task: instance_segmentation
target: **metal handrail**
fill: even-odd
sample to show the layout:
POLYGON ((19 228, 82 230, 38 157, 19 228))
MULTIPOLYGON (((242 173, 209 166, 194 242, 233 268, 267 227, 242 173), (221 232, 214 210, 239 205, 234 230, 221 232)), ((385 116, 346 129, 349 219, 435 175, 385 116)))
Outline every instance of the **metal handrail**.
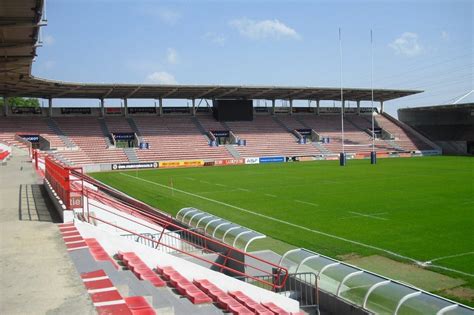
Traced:
MULTIPOLYGON (((285 274, 284 279, 278 284, 271 282, 266 281, 256 277, 248 275, 245 273, 238 270, 232 268, 228 266, 217 263, 200 256, 184 251, 180 249, 164 243, 159 242, 150 238, 141 235, 123 227, 117 225, 104 220, 97 217, 89 214, 88 217, 126 232, 133 234, 149 241, 157 244, 157 248, 159 246, 163 246, 174 250, 174 251, 182 253, 188 256, 201 261, 208 263, 221 269, 222 270, 226 270, 235 274, 249 278, 266 285, 271 286, 274 290, 283 288, 285 284, 288 274, 285 274)), ((278 267, 281 272, 282 267, 278 267)))
MULTIPOLYGON (((258 261, 268 266, 277 270, 278 278, 281 282, 280 284, 274 283, 265 283, 276 289, 282 288, 285 284, 288 274, 287 269, 283 267, 267 261, 251 254, 242 251, 238 249, 194 231, 186 229, 170 221, 166 221, 156 216, 154 223, 164 227, 162 233, 168 228, 172 228, 185 233, 190 236, 200 239, 206 244, 214 244, 219 246, 224 249, 225 254, 212 250, 207 246, 201 249, 212 252, 221 257, 226 261, 230 260, 235 262, 246 268, 247 267, 269 275, 271 274, 262 269, 238 260, 229 255, 233 252, 238 253, 244 256, 258 261)), ((101 199, 105 199, 119 208, 127 208, 131 211, 136 211, 136 209, 123 204, 119 201, 90 190, 83 191, 87 197, 87 214, 86 218, 91 218, 140 237, 156 244, 156 249, 159 246, 164 246, 202 261, 217 267, 222 270, 226 270, 242 276, 248 276, 247 274, 235 269, 187 252, 159 241, 146 237, 122 227, 91 215, 89 209, 89 201, 90 197, 99 195, 101 199)), ((187 243, 197 247, 198 245, 189 241, 184 239, 180 239, 181 242, 187 243)), ((93 206, 105 211, 112 212, 98 205, 94 204, 93 206)), ((135 222, 133 219, 129 221, 135 222)), ((255 281, 259 281, 257 278, 255 281)))

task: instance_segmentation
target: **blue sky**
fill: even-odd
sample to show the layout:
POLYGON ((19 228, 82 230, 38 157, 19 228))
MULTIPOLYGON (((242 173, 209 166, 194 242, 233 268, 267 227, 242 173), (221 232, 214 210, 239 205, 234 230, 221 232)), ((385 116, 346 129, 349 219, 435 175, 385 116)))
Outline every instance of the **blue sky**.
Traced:
MULTIPOLYGON (((132 83, 227 84, 340 87, 340 67, 338 29, 342 28, 343 62, 343 86, 358 87, 370 88, 370 29, 374 34, 374 88, 394 88, 423 89, 426 93, 386 103, 386 110, 394 115, 397 108, 446 103, 473 90, 474 46, 474 6, 472 1, 277 1, 224 1, 80 0, 48 0, 47 7, 48 24, 42 31, 44 46, 37 51, 38 57, 33 67, 33 75, 57 80, 89 82, 132 83)), ((474 101, 474 93, 463 100, 474 101)), ((74 100, 68 103, 76 104, 87 102, 74 100)), ((69 102, 57 100, 56 104, 69 102)))

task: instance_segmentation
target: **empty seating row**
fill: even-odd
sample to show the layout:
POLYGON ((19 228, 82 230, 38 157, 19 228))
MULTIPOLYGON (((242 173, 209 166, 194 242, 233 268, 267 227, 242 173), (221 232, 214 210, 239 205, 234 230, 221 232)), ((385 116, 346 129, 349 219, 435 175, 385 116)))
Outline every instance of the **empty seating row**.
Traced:
POLYGON ((149 142, 149 150, 137 150, 137 155, 141 162, 150 161, 198 159, 220 159, 233 158, 224 146, 216 147, 210 147, 206 136, 202 134, 190 116, 178 116, 174 117, 135 117, 134 120, 140 132, 144 142, 149 142))
POLYGON ((119 268, 118 264, 115 262, 103 248, 98 241, 94 238, 86 238, 84 240, 88 247, 92 255, 96 261, 108 261, 112 263, 116 268, 117 269, 119 268))
POLYGON ((143 296, 132 296, 123 298, 119 291, 116 289, 111 281, 103 270, 97 270, 92 272, 82 273, 81 277, 95 307, 99 314, 115 314, 146 315, 152 315, 157 313, 154 310, 149 304, 143 296))
POLYGON ((48 127, 47 119, 36 117, 6 117, 0 116, 0 140, 12 145, 22 148, 27 147, 21 142, 15 139, 16 135, 38 135, 49 141, 52 148, 62 147, 66 146, 59 136, 52 130, 48 127))
POLYGON ((136 254, 132 252, 128 252, 124 253, 120 251, 117 255, 117 258, 123 262, 127 268, 135 274, 135 276, 141 280, 149 281, 151 283, 156 287, 163 287, 167 284, 141 260, 136 254))
POLYGON ((282 156, 293 156, 316 155, 322 153, 310 143, 304 144, 298 144, 296 137, 280 125, 270 116, 255 116, 253 121, 233 122, 226 123, 234 133, 241 139, 246 139, 246 146, 235 147, 242 157, 282 156))

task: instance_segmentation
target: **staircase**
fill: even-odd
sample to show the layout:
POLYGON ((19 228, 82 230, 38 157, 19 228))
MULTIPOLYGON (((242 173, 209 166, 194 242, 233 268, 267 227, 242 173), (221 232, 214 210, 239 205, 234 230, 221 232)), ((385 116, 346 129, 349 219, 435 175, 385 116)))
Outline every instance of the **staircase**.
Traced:
POLYGON ((110 131, 109 131, 105 121, 105 119, 101 118, 98 119, 104 138, 105 136, 105 140, 107 147, 108 148, 112 146, 112 144, 110 140, 110 131))
POLYGON ((49 118, 47 118, 46 121, 48 126, 62 141, 68 148, 73 148, 77 146, 65 135, 65 134, 59 127, 53 119, 49 118))
POLYGON ((129 161, 129 162, 134 163, 139 163, 140 161, 136 153, 136 152, 135 148, 124 148, 123 150, 129 161))
POLYGON ((300 117, 296 115, 292 116, 302 125, 307 129, 314 129, 312 128, 305 123, 301 118, 302 117, 300 117))
POLYGON ((129 117, 128 119, 127 117, 127 121, 130 126, 138 138, 138 143, 139 143, 143 142, 142 135, 135 122, 133 119, 134 118, 129 117))
POLYGON ((206 139, 208 141, 210 140, 208 136, 207 135, 207 131, 202 125, 199 120, 195 117, 190 118, 200 132, 206 139))
POLYGON ((276 117, 278 116, 272 116, 273 120, 284 129, 288 131, 288 132, 293 134, 293 130, 288 127, 281 121, 276 117))
POLYGON ((318 149, 321 153, 327 155, 334 154, 334 153, 330 151, 320 143, 318 142, 312 142, 312 145, 318 149))
POLYGON ((226 144, 225 146, 229 153, 235 158, 241 158, 241 156, 239 152, 235 149, 234 145, 230 144, 226 144))

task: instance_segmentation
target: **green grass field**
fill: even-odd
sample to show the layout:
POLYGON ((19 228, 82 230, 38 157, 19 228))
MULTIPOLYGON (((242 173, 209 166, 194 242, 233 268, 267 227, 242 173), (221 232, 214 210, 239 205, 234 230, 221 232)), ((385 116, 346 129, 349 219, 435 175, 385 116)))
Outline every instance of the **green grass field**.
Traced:
POLYGON ((427 157, 421 158, 380 159, 375 167, 366 160, 351 160, 346 167, 340 167, 337 161, 249 165, 221 167, 135 171, 120 171, 91 174, 97 179, 151 205, 174 215, 183 207, 195 207, 266 234, 272 238, 299 247, 307 248, 333 257, 354 253, 364 256, 376 254, 403 261, 410 262, 389 252, 421 262, 430 261, 434 264, 453 270, 431 269, 466 281, 467 288, 474 289, 474 159, 467 157, 427 157), (174 189, 170 188, 171 181, 174 189))

